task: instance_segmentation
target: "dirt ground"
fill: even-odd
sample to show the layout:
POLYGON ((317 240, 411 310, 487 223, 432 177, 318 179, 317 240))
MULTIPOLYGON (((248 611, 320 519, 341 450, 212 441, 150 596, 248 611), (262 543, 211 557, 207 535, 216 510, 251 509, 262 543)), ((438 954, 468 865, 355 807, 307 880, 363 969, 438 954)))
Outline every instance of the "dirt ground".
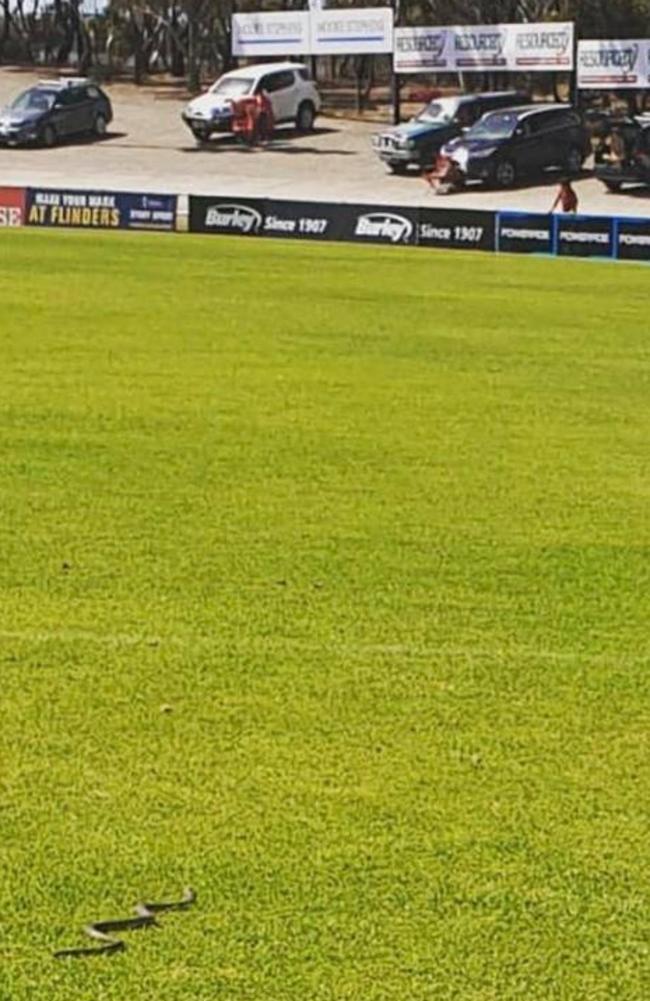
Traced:
MULTIPOLYGON (((102 140, 83 139, 50 149, 32 148, 0 149, 0 185, 30 185, 207 194, 372 202, 387 204, 549 211, 558 178, 551 173, 506 192, 489 191, 478 186, 450 196, 435 196, 419 176, 390 176, 371 150, 371 135, 381 127, 378 123, 321 115, 314 132, 306 136, 281 128, 268 148, 251 150, 242 147, 230 136, 215 139, 208 147, 198 148, 180 116, 186 99, 174 89, 156 88, 139 89, 126 83, 106 87, 113 102, 115 116, 108 135, 102 140)), ((589 214, 650 216, 650 191, 632 188, 621 194, 611 194, 587 172, 576 183, 581 211, 589 214)), ((3 67, 0 71, 0 104, 4 104, 25 86, 46 75, 3 67)))

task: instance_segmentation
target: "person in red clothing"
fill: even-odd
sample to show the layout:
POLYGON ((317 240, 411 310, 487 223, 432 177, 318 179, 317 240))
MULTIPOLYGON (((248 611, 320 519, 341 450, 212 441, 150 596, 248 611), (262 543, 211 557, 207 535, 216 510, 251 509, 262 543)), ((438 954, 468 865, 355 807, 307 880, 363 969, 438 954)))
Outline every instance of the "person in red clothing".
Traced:
POLYGON ((232 132, 238 136, 249 146, 254 146, 261 142, 268 141, 272 136, 275 124, 272 104, 267 94, 263 91, 254 96, 241 98, 232 102, 233 117, 232 122, 232 132))
POLYGON ((262 90, 256 97, 258 113, 257 124, 257 136, 261 142, 268 141, 272 138, 275 126, 275 122, 272 103, 266 92, 262 90))
POLYGON ((246 144, 252 144, 255 140, 257 117, 257 98, 243 97, 232 102, 232 130, 234 134, 243 140, 246 144))
POLYGON ((550 211, 552 214, 559 205, 563 213, 576 213, 578 210, 578 197, 568 178, 562 178, 559 187, 557 195, 550 211))

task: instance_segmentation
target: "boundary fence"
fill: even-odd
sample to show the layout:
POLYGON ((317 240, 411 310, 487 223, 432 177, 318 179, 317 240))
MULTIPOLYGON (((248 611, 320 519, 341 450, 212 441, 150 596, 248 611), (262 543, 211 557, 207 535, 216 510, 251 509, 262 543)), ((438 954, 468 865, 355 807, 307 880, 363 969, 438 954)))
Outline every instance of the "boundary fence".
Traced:
POLYGON ((495 212, 482 210, 285 200, 228 196, 183 196, 137 192, 24 187, 0 187, 0 227, 28 226, 33 227, 172 231, 305 240, 322 240, 543 255, 650 262, 650 218, 525 213, 506 210, 495 212))

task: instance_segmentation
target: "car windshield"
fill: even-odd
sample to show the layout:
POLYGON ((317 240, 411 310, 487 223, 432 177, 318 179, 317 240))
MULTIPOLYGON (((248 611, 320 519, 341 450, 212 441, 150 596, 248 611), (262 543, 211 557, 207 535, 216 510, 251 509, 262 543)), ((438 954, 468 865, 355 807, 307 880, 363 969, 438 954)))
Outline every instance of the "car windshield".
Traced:
POLYGON ((455 102, 439 101, 431 101, 416 117, 416 121, 435 123, 442 125, 449 123, 453 120, 454 114, 457 109, 455 102))
POLYGON ((233 78, 224 78, 216 82, 210 89, 210 93, 219 95, 219 96, 228 98, 244 96, 250 92, 254 81, 249 78, 231 77, 233 78))
POLYGON ((50 109, 54 103, 55 97, 55 93, 51 91, 45 91, 33 88, 22 92, 10 105, 11 109, 15 111, 46 111, 50 109))
POLYGON ((484 115, 466 134, 466 139, 501 139, 511 137, 519 121, 518 115, 516 113, 504 111, 505 112, 494 112, 484 115))

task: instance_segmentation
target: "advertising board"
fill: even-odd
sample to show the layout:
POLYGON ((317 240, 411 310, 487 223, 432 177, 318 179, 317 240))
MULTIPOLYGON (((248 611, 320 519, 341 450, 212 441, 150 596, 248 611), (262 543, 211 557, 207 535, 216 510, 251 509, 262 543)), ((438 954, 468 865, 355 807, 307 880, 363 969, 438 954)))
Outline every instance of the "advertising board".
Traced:
POLYGON ((267 200, 265 208, 265 215, 262 230, 263 235, 281 237, 322 240, 331 239, 343 239, 345 217, 347 213, 347 206, 334 203, 312 202, 300 202, 285 200, 267 200))
POLYGON ((176 223, 176 196, 153 194, 28 188, 27 192, 26 223, 31 226, 74 227, 97 229, 125 229, 174 230, 176 223))
POLYGON ((311 239, 331 239, 406 245, 416 243, 418 232, 418 209, 396 208, 373 205, 362 205, 223 197, 189 196, 189 229, 194 232, 226 233, 245 236, 266 236, 311 239))
POLYGON ((450 72, 455 70, 454 34, 451 28, 406 27, 394 29, 394 71, 399 74, 433 72, 450 72))
POLYGON ((615 40, 591 39, 578 41, 577 70, 577 81, 579 89, 638 89, 650 87, 650 41, 642 40, 615 40))
POLYGON ((189 196, 189 228, 191 232, 216 233, 244 236, 253 236, 262 235, 266 209, 265 199, 253 199, 224 196, 189 196))
POLYGON ((616 250, 613 231, 613 222, 611 218, 561 215, 556 218, 555 252, 560 256, 597 257, 612 257, 616 250))
POLYGON ((380 243, 391 245, 413 245, 417 243, 418 234, 419 210, 414 208, 372 205, 351 205, 342 206, 345 210, 342 222, 340 239, 357 242, 380 243))
POLYGON ((0 187, 0 228, 11 228, 18 227, 24 224, 25 218, 26 196, 26 190, 22 188, 8 187, 0 187))
POLYGON ((464 250, 585 257, 619 258, 625 260, 650 260, 650 219, 631 219, 506 211, 498 213, 482 210, 267 199, 216 196, 189 196, 189 230, 193 232, 308 240, 335 240, 349 242, 464 250))
POLYGON ((306 11, 277 11, 261 13, 240 13, 232 15, 232 55, 244 57, 275 56, 279 58, 290 55, 302 55, 310 52, 310 14, 306 11))
POLYGON ((517 253, 532 253, 549 254, 553 252, 554 224, 553 217, 547 214, 511 213, 499 213, 497 231, 497 249, 502 252, 517 253))
POLYGON ((616 247, 617 257, 622 260, 650 261, 650 219, 629 219, 621 218, 616 221, 615 226, 616 247))
POLYGON ((499 70, 518 72, 525 71, 572 70, 574 65, 574 22, 536 22, 523 24, 504 24, 419 28, 396 28, 394 35, 394 68, 396 73, 499 70))
POLYGON ((391 7, 330 9, 314 4, 308 11, 265 12, 233 14, 231 27, 232 37, 231 43, 233 55, 253 57, 263 56, 316 55, 390 53, 393 49, 393 11, 391 7))
POLYGON ((417 244, 424 246, 454 249, 470 249, 488 251, 495 251, 495 214, 491 212, 465 210, 425 209, 419 211, 417 244))
POLYGON ((310 53, 315 55, 338 54, 355 54, 388 53, 393 51, 393 10, 389 7, 377 7, 375 8, 327 9, 311 12, 310 17, 311 46, 310 53))

